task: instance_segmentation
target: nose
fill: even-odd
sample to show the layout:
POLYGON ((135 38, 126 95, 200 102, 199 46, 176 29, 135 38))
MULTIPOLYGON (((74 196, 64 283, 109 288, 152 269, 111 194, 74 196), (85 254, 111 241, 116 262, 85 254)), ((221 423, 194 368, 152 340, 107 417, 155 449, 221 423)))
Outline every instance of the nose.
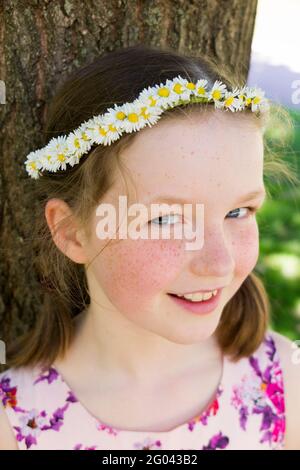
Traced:
POLYGON ((191 255, 190 268, 193 273, 197 275, 219 278, 230 278, 235 268, 235 264, 230 236, 224 232, 223 228, 215 226, 204 230, 204 242, 202 247, 198 250, 193 251, 191 255))

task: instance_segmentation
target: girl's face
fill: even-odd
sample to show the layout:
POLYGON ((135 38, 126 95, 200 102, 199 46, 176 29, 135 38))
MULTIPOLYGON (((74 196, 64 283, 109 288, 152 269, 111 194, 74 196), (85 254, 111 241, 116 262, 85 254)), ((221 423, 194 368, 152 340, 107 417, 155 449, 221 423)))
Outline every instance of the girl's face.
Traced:
MULTIPOLYGON (((144 218, 141 228, 144 232, 151 222, 150 201, 166 202, 167 197, 182 198, 188 203, 204 205, 204 245, 196 250, 186 250, 186 239, 164 238, 154 239, 122 239, 102 240, 97 237, 96 226, 100 219, 94 212, 92 235, 86 248, 91 263, 87 268, 87 275, 91 297, 91 301, 129 320, 136 326, 177 343, 190 344, 207 338, 213 334, 219 322, 223 309, 255 266, 258 258, 259 239, 256 217, 247 207, 261 207, 265 193, 255 198, 247 198, 248 193, 264 189, 263 178, 263 141, 261 132, 249 116, 216 110, 204 116, 194 112, 189 117, 185 116, 159 122, 136 133, 134 142, 124 150, 121 156, 123 162, 129 170, 136 198, 127 202, 128 209, 133 202, 145 204, 149 210, 149 217, 144 218), (178 305, 168 293, 184 293, 200 290, 208 290, 224 285, 218 306, 210 314, 200 315, 189 312, 178 305)), ((121 176, 118 176, 114 185, 101 202, 111 203, 118 209, 119 195, 127 195, 121 176)), ((172 210, 163 212, 163 224, 175 224, 184 223, 180 217, 170 215, 172 210)), ((155 232, 159 230, 156 223, 155 232)))

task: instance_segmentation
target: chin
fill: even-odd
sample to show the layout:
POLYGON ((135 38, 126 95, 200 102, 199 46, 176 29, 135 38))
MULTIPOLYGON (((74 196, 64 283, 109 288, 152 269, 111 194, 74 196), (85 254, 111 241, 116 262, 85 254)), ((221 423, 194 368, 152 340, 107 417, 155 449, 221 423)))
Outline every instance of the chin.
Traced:
POLYGON ((218 326, 219 322, 219 317, 217 318, 212 318, 204 320, 196 326, 195 324, 188 326, 179 325, 171 331, 171 327, 166 334, 160 334, 168 340, 172 342, 177 344, 188 345, 195 344, 207 340, 213 336, 218 326))

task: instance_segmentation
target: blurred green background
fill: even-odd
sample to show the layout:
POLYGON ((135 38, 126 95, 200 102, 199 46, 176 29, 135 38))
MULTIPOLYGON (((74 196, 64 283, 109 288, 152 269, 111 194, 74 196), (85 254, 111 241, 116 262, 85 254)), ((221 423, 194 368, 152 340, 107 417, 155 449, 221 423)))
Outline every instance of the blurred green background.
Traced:
MULTIPOLYGON (((300 339, 300 189, 300 185, 284 180, 274 185, 265 179, 265 187, 273 193, 267 198, 265 203, 257 215, 257 220, 260 233, 260 256, 255 270, 261 278, 268 293, 271 305, 271 328, 293 340, 300 339)), ((294 129, 286 145, 278 152, 278 143, 286 131, 275 124, 267 134, 268 145, 279 154, 283 160, 289 163, 297 174, 300 182, 300 167, 299 163, 300 153, 300 111, 286 109, 294 122, 294 129)))

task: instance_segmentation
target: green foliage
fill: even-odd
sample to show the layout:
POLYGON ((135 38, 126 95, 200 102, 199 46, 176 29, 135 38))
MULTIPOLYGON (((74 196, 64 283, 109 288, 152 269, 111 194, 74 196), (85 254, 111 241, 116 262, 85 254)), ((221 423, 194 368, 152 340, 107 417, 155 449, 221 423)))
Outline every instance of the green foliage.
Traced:
MULTIPOLYGON (((300 339, 300 183, 292 184, 288 181, 278 182, 265 180, 266 189, 270 193, 264 205, 257 215, 257 219, 260 233, 260 256, 255 270, 261 277, 268 293, 271 305, 271 327, 275 330, 293 340, 300 339)), ((268 144, 273 151, 280 154, 280 159, 289 164, 300 180, 300 112, 288 110, 294 125, 294 129, 288 144, 283 145, 279 148, 278 142, 282 142, 285 130, 275 124, 268 134, 268 144)))

